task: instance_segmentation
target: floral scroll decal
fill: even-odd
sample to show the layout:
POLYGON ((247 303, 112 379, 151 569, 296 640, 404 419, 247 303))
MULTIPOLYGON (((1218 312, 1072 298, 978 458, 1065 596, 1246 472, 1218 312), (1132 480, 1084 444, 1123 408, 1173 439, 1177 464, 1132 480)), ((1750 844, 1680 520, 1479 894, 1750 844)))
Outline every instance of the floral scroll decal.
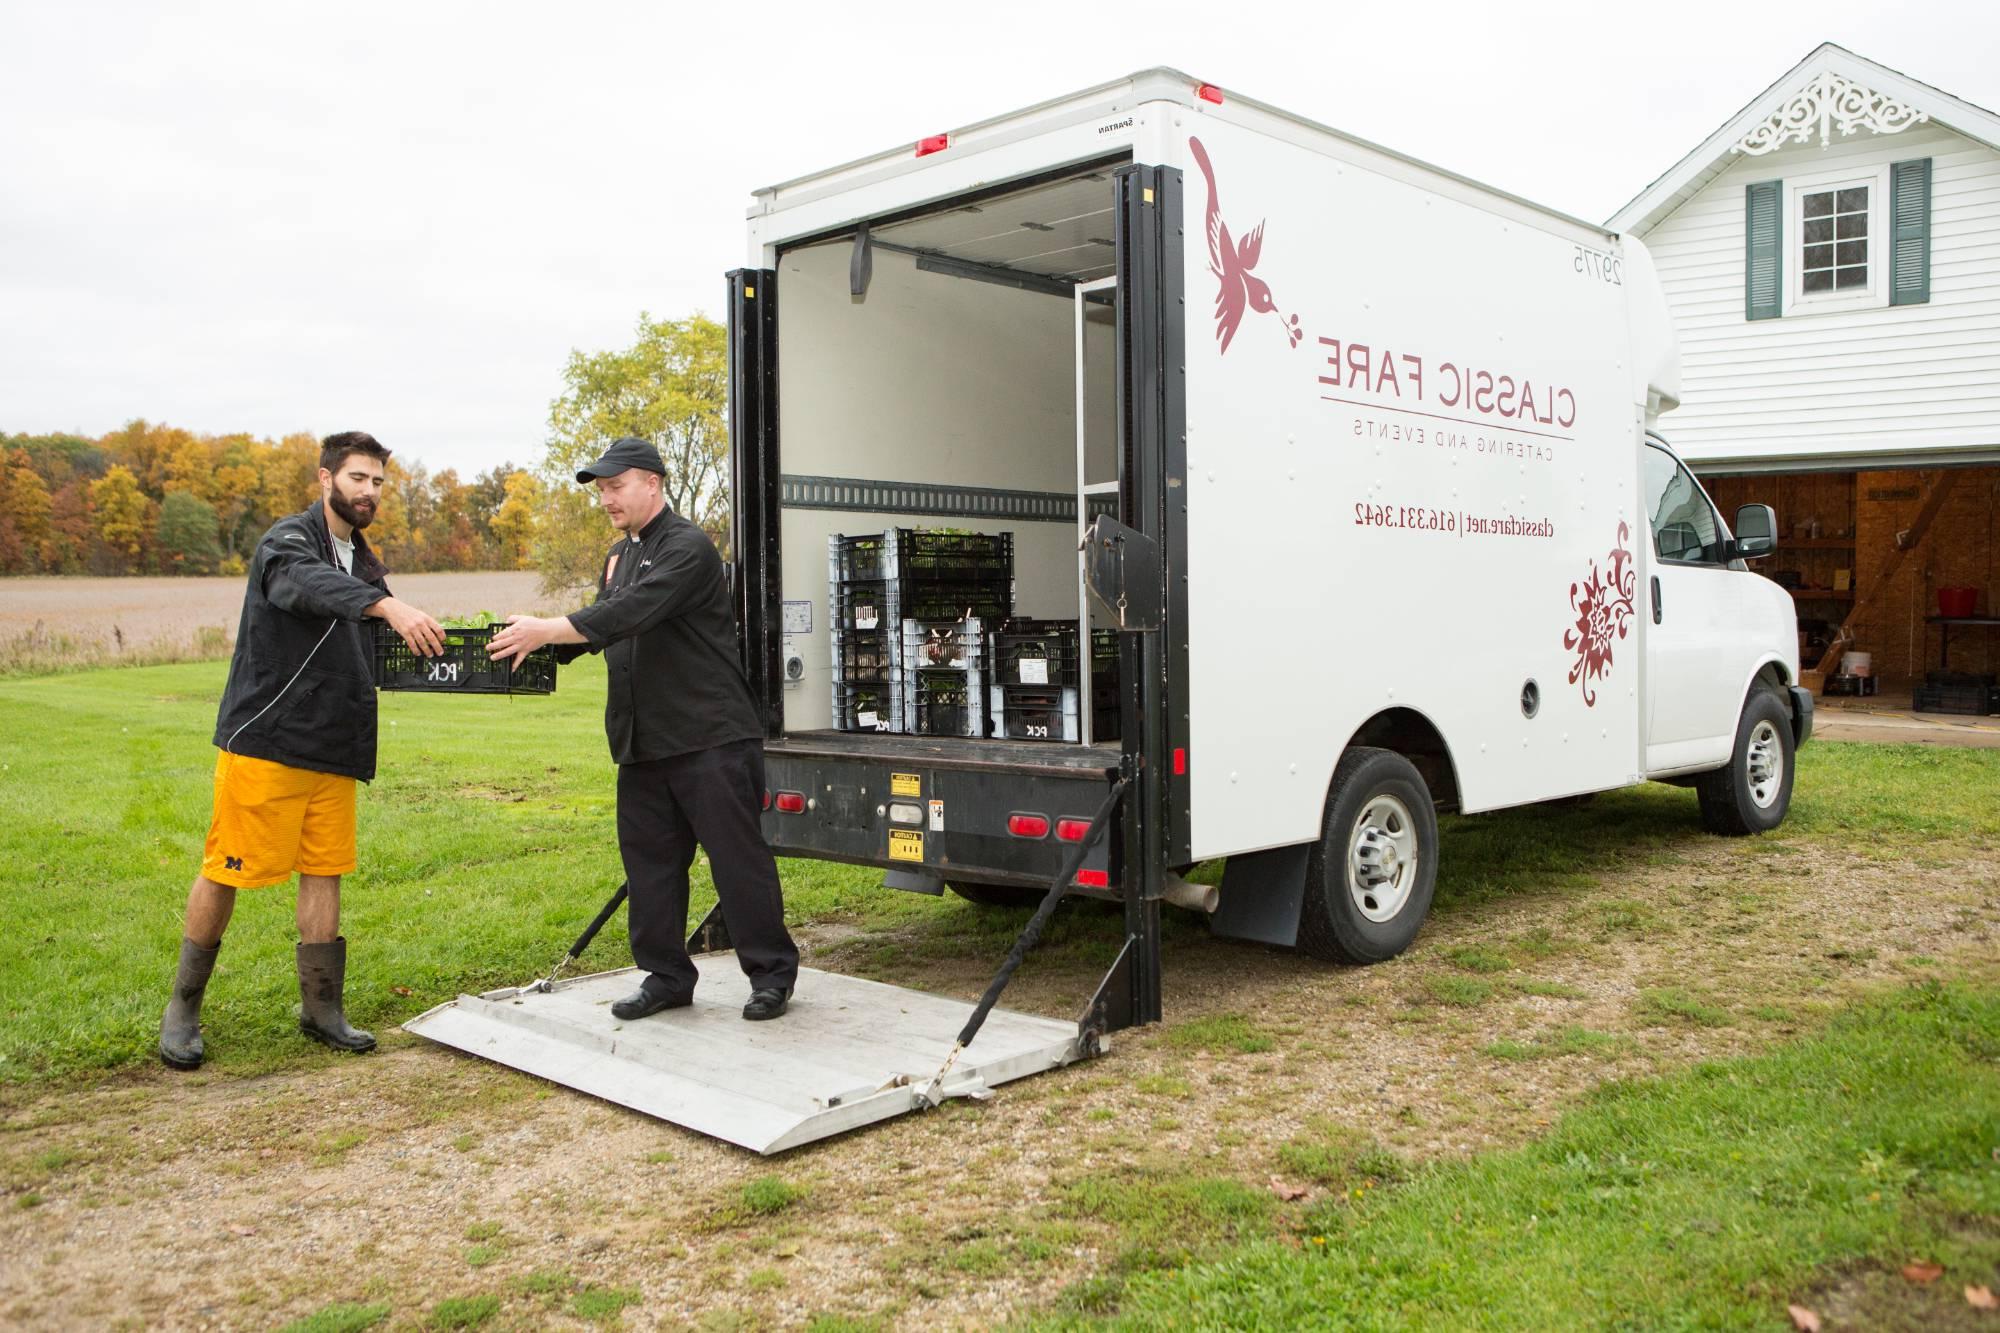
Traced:
POLYGON ((1570 601, 1577 618, 1564 635, 1564 647, 1577 655, 1567 678, 1571 684, 1580 684, 1586 706, 1595 707, 1597 683, 1607 677, 1613 665, 1613 642, 1627 638, 1634 609, 1636 574, 1629 545, 1630 528, 1623 520, 1618 524, 1616 545, 1607 558, 1608 568, 1601 575, 1596 560, 1592 561, 1588 579, 1570 586, 1570 601))

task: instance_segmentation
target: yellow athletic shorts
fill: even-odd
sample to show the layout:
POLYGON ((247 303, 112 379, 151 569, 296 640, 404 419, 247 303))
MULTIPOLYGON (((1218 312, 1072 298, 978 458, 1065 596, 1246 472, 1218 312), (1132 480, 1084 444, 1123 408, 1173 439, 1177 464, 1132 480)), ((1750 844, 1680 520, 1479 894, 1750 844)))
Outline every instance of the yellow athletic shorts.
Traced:
POLYGON ((221 752, 215 769, 213 811, 201 873, 216 883, 249 890, 285 882, 295 873, 325 876, 343 875, 356 869, 356 779, 292 767, 263 759, 221 752))

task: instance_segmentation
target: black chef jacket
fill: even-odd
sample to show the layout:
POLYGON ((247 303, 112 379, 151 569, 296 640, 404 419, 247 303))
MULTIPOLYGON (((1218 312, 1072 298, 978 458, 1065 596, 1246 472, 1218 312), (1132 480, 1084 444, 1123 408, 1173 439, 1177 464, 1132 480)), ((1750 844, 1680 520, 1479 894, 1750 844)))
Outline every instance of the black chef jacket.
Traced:
POLYGON ((738 657, 738 638, 726 570, 711 539, 699 526, 666 508, 633 537, 622 537, 608 554, 594 604, 567 617, 587 643, 558 648, 559 660, 570 660, 584 651, 604 653, 608 669, 605 727, 612 757, 619 764, 664 759, 764 735, 738 657))

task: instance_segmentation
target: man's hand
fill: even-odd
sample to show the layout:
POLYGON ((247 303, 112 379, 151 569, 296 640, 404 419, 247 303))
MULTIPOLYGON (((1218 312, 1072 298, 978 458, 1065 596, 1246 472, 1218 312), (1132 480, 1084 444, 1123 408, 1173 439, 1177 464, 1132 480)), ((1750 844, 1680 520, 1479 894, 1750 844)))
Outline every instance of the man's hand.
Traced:
POLYGON ((365 615, 384 620, 405 642, 412 651, 423 657, 441 656, 444 650, 444 630, 433 617, 394 597, 386 597, 367 608, 365 615))
POLYGON ((584 636, 575 630, 566 617, 542 618, 515 614, 506 617, 506 628, 495 635, 488 645, 489 658, 508 660, 516 668, 531 651, 551 643, 576 644, 586 642, 584 636))

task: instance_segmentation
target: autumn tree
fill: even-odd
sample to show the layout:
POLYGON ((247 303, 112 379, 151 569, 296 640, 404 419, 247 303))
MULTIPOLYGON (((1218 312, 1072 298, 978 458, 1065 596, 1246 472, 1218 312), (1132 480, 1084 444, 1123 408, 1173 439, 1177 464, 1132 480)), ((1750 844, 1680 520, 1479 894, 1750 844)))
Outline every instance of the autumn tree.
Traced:
POLYGON ((51 519, 51 497, 44 481, 31 466, 25 452, 16 450, 6 464, 6 485, 0 501, 19 551, 15 558, 21 571, 30 571, 48 567, 44 558, 52 534, 51 519))
POLYGON ((127 572, 140 560, 153 527, 154 502, 142 492, 133 472, 122 463, 110 468, 106 475, 90 485, 90 499, 94 512, 96 533, 117 572, 127 572))
POLYGON ((538 512, 543 500, 543 486, 533 473, 517 469, 506 474, 503 480, 503 499, 489 524, 498 548, 500 567, 511 569, 531 568, 538 512))
POLYGON ((656 321, 642 312, 633 346, 602 352, 573 351, 563 373, 565 391, 550 407, 550 435, 542 470, 550 490, 535 543, 536 563, 550 592, 587 586, 594 580, 606 542, 607 526, 590 493, 575 483, 574 473, 618 437, 638 437, 657 446, 666 468, 663 484, 668 505, 701 526, 720 544, 726 544, 728 516, 727 465, 727 342, 724 327, 698 314, 683 320, 656 321))
POLYGON ((168 493, 158 509, 157 542, 168 573, 207 574, 214 572, 220 553, 217 516, 213 507, 187 490, 173 490, 168 493))

